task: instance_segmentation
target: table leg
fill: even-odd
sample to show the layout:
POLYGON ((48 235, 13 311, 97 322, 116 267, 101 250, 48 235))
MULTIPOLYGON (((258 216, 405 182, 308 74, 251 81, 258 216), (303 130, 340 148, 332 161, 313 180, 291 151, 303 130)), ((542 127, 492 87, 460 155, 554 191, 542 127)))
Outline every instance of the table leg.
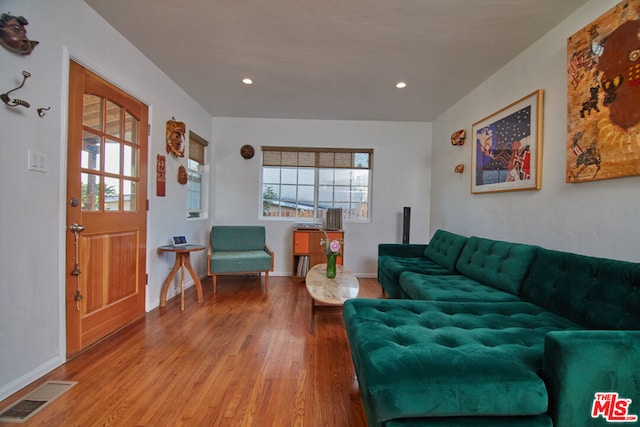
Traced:
POLYGON ((200 280, 198 276, 195 272, 190 262, 190 257, 189 253, 186 253, 184 259, 183 264, 187 270, 190 274, 194 282, 196 288, 197 294, 197 299, 198 303, 203 303, 203 294, 202 285, 200 280))
POLYGON ((184 276, 185 264, 184 260, 185 260, 184 254, 180 254, 181 260, 181 307, 181 311, 184 311, 184 276))
POLYGON ((310 328, 311 334, 314 335, 314 318, 316 307, 315 301, 312 297, 311 302, 311 311, 310 328))
POLYGON ((162 307, 166 306, 166 299, 169 285, 172 281, 176 274, 179 268, 181 268, 182 264, 179 256, 176 253, 176 258, 174 266, 164 283, 161 291, 160 306, 162 307))

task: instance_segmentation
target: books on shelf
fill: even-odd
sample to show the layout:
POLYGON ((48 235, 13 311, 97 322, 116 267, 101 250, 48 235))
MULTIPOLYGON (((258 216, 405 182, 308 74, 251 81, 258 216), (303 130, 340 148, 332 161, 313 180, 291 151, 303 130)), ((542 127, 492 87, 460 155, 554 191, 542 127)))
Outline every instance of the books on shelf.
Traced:
POLYGON ((309 270, 310 261, 309 256, 299 256, 298 259, 297 264, 296 275, 299 276, 306 276, 309 270))

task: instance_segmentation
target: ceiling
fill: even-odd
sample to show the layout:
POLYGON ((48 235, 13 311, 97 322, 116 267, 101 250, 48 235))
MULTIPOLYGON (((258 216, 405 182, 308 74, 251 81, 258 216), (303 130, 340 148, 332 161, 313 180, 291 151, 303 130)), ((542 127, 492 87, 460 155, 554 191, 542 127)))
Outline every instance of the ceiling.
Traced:
POLYGON ((84 0, 213 116, 310 119, 419 121, 432 121, 579 7, 587 0, 180 0, 84 0), (240 81, 247 76, 254 80, 254 85, 245 85, 240 81), (407 82, 407 88, 396 89, 397 81, 407 82))

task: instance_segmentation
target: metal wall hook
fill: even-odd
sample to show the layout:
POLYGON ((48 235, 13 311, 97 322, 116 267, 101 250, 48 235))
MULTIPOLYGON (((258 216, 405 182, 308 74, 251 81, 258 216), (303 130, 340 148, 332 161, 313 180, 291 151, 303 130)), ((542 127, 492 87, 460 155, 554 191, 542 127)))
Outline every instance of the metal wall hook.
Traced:
POLYGON ((44 117, 45 115, 45 111, 48 111, 52 108, 50 107, 45 107, 47 108, 42 107, 37 109, 37 113, 39 117, 44 117))
POLYGON ((23 80, 21 84, 17 87, 3 94, 0 94, 0 98, 7 106, 11 107, 22 106, 28 108, 30 107, 30 103, 26 101, 19 99, 11 99, 9 96, 10 93, 15 91, 23 87, 25 83, 27 78, 31 77, 31 73, 27 71, 22 71, 23 80))

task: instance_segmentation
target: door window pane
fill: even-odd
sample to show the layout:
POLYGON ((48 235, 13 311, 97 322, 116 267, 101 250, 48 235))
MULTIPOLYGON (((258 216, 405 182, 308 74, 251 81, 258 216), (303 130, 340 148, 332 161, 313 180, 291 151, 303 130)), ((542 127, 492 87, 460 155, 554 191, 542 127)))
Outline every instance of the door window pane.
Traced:
POLYGON ((102 131, 102 98, 94 95, 88 94, 84 94, 83 101, 83 125, 94 129, 98 131, 102 131))
POLYGON ((104 200, 104 211, 116 211, 120 210, 120 179, 115 178, 105 177, 104 179, 105 183, 104 200))
POLYGON ((125 132, 124 139, 129 142, 131 142, 135 144, 139 144, 139 134, 138 130, 139 126, 139 121, 132 116, 129 112, 125 112, 125 132))
POLYGON ((123 109, 119 106, 110 101, 107 101, 106 120, 106 133, 119 138, 122 137, 122 119, 123 109))
POLYGON ((123 175, 130 177, 137 177, 138 175, 137 167, 138 163, 138 149, 124 144, 124 165, 123 175))
POLYGON ((138 182, 129 180, 123 180, 123 211, 137 211, 137 188, 138 182))
POLYGON ((81 173, 82 191, 82 211, 98 211, 101 209, 100 186, 100 176, 86 173, 81 173))
POLYGON ((101 156, 100 137, 89 132, 83 130, 83 146, 81 156, 81 167, 85 169, 100 170, 101 164, 101 156))
POLYGON ((110 140, 106 140, 105 147, 105 172, 109 173, 118 174, 120 173, 120 143, 110 140))

